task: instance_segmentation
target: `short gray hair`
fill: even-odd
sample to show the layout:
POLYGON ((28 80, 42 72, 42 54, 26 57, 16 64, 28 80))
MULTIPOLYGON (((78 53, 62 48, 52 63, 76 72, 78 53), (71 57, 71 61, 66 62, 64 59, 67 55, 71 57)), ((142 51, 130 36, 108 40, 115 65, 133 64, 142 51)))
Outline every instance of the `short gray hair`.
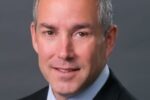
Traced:
MULTIPOLYGON (((113 22, 113 18, 111 17, 113 17, 112 13, 113 15, 112 10, 112 5, 111 0, 98 0, 98 5, 97 3, 98 9, 98 15, 99 21, 103 28, 104 32, 106 32, 112 24, 113 22)), ((39 0, 34 0, 33 9, 33 21, 36 22, 37 10, 39 2, 39 0)))
POLYGON ((97 0, 99 1, 98 4, 98 9, 99 7, 98 11, 98 15, 99 21, 103 28, 104 32, 106 32, 113 23, 113 19, 112 16, 113 18, 112 5, 111 0, 97 0))

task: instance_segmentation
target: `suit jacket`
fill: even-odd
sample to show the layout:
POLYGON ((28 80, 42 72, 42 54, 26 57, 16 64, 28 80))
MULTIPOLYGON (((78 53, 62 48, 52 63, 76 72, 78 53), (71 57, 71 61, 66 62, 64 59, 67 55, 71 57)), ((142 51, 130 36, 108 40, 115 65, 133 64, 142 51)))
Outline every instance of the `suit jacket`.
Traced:
MULTIPOLYGON (((136 100, 121 84, 115 77, 112 73, 111 71, 109 77, 107 81, 100 91, 97 94, 93 100, 136 100)), ((47 99, 48 87, 48 86, 31 95, 22 99, 19 100, 45 100, 47 99)))

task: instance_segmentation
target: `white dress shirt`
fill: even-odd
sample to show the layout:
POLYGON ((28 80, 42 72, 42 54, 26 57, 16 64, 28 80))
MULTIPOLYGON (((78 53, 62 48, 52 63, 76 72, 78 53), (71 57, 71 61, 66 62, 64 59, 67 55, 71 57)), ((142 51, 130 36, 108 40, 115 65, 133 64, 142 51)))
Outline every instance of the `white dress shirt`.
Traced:
MULTIPOLYGON (((108 78, 110 73, 109 70, 108 66, 106 65, 103 70, 94 83, 82 92, 81 93, 76 95, 69 98, 67 99, 70 100, 92 100, 101 89, 106 82, 108 78)), ((54 95, 50 85, 49 84, 49 89, 48 93, 47 100, 56 100, 55 96, 54 95)))

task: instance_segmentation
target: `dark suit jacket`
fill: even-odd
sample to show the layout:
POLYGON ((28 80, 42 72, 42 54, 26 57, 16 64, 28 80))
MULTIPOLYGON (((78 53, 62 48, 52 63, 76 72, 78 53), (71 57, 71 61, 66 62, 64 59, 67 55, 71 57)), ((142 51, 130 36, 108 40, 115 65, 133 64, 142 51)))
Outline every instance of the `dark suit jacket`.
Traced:
MULTIPOLYGON (((97 94, 93 100, 137 100, 134 97, 129 94, 129 93, 121 84, 114 76, 111 71, 110 74, 110 75, 107 81, 100 91, 97 94)), ((22 99, 19 100, 46 100, 48 91, 48 86, 31 95, 22 99)))

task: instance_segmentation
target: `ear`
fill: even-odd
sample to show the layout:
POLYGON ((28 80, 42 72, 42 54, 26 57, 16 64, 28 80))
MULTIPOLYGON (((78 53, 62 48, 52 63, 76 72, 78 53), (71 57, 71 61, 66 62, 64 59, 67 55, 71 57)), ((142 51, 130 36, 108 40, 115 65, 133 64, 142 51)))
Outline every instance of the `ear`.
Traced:
POLYGON ((111 26, 107 32, 105 36, 106 42, 106 57, 108 58, 110 55, 115 45, 116 40, 117 36, 117 31, 118 29, 116 25, 111 25, 111 26))
POLYGON ((36 26, 34 22, 32 22, 30 26, 31 36, 33 49, 34 49, 37 54, 38 52, 37 40, 36 27, 36 26))

